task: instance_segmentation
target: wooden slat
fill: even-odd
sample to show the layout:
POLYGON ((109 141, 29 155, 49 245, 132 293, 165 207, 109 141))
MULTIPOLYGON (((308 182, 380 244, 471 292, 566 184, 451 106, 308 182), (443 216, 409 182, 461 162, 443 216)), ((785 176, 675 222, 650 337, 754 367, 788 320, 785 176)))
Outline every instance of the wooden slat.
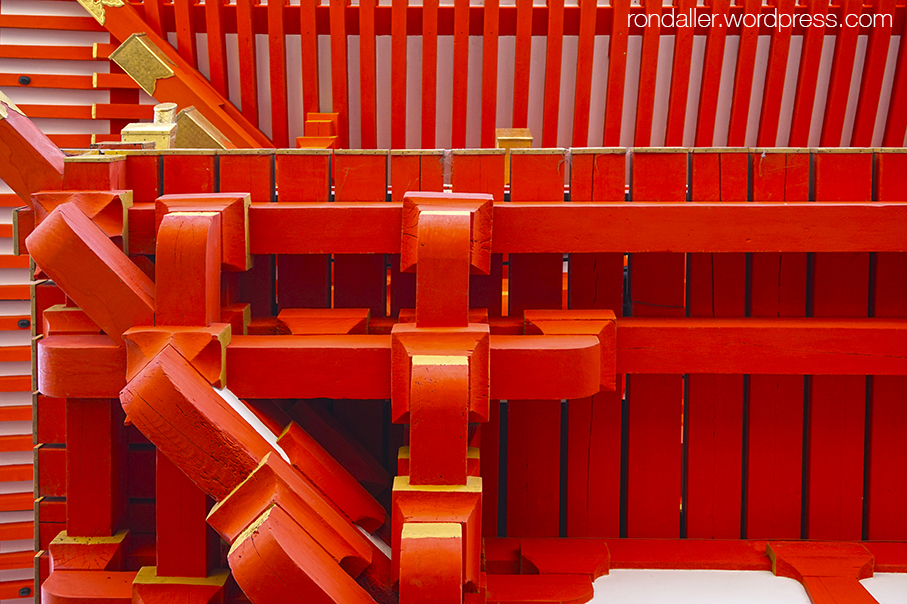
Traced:
MULTIPOLYGON (((627 476, 627 537, 679 537, 681 492, 681 430, 683 382, 680 376, 639 375, 628 379, 629 418, 627 476)), ((633 316, 684 316, 684 254, 634 254, 630 259, 630 295, 633 316)), ((636 153, 632 158, 631 197, 636 200, 682 201, 686 199, 686 153, 636 153)))
POLYGON ((5 194, 0 194, 0 207, 23 207, 24 205, 23 200, 13 193, 7 193, 5 194))
MULTIPOLYGON (((0 392, 31 392, 31 375, 5 375, 0 377, 0 392)), ((5 298, 0 297, 0 300, 4 300, 5 298)), ((27 477, 25 480, 29 480, 27 477)))
POLYGON ((533 0, 516 0, 515 62, 514 73, 513 115, 512 122, 514 128, 528 128, 529 87, 530 77, 532 21, 533 0))
MULTIPOLYGON (((690 27, 676 28, 675 36, 671 78, 665 139, 665 146, 683 146, 683 140, 690 76, 694 28, 690 27)), ((696 4, 695 0, 680 0, 679 7, 679 12, 687 14, 696 4)))
POLYGON ((577 62, 576 72, 573 133, 572 146, 579 147, 588 147, 589 123, 591 102, 592 70, 593 66, 596 20, 597 11, 596 0, 580 0, 581 17, 580 32, 578 39, 577 62))
MULTIPOLYGON (((27 85, 30 88, 67 89, 75 89, 88 90, 93 88, 92 76, 70 75, 62 75, 50 74, 46 75, 38 74, 30 76, 31 82, 27 85)), ((9 87, 25 87, 18 80, 19 76, 16 74, 0 74, 0 86, 9 87)))
POLYGON ((882 144, 886 147, 899 147, 905 145, 905 135, 907 135, 907 113, 901 110, 907 103, 907 45, 900 43, 894 76, 888 114, 882 144))
POLYGON ((160 36, 164 35, 162 8, 165 0, 144 0, 143 4, 145 12, 145 17, 148 24, 153 30, 156 33, 160 36))
POLYGON ((543 119, 541 146, 550 148, 557 147, 558 133, 559 108, 563 42, 564 0, 547 0, 548 12, 546 50, 543 119))
POLYGON ((466 148, 466 129, 468 74, 469 32, 469 0, 454 0, 454 7, 453 88, 451 130, 451 148, 457 149, 466 148))
POLYGON ((224 25, 224 9, 223 0, 210 0, 205 2, 206 34, 209 68, 209 80, 216 90, 225 97, 229 96, 229 78, 228 74, 226 44, 224 25))
POLYGON ((819 21, 815 18, 824 19, 828 11, 829 0, 809 0, 810 14, 814 19, 811 27, 806 28, 801 51, 799 71, 793 110, 789 142, 789 146, 800 147, 809 146, 809 132, 812 119, 820 65, 824 44, 825 28, 818 25, 819 21))
POLYGON ((406 127, 407 61, 407 10, 408 0, 393 0, 392 5, 391 70, 391 148, 401 149, 406 148, 406 127))
MULTIPOLYGON (((772 376, 752 375, 750 379, 749 401, 746 500, 746 538, 795 539, 800 537, 801 506, 804 380, 803 376, 772 376)), ((806 253, 764 253, 752 255, 751 284, 751 316, 756 317, 804 317, 806 312, 806 253)), ((769 201, 803 201, 808 199, 809 181, 809 154, 772 153, 762 154, 757 149, 753 156, 753 198, 769 201)))
MULTIPOLYGON (((31 324, 29 315, 10 315, 0 317, 0 331, 23 331, 29 329, 31 324), (21 321, 28 323, 23 329, 20 324, 21 321)), ((11 260, 24 260, 28 261, 29 257, 27 255, 23 256, 0 256, 0 259, 5 259, 9 264, 3 268, 23 268, 8 261, 11 260)), ((28 262, 26 262, 25 268, 28 268, 28 262)))
POLYGON ((275 265, 273 255, 253 254, 253 268, 242 273, 240 277, 240 302, 245 302, 250 304, 252 318, 267 317, 273 316, 273 308, 275 301, 275 265))
MULTIPOLYGON (((224 192, 248 192, 251 196, 251 202, 272 202, 273 185, 272 180, 273 165, 275 159, 273 154, 232 152, 219 155, 220 190, 224 192)), ((292 191, 286 191, 286 196, 291 199, 295 198, 292 191)))
POLYGON ((270 100, 271 108, 271 139, 276 147, 284 148, 289 146, 288 93, 285 18, 286 0, 270 0, 267 5, 268 27, 270 100))
POLYGON ((177 49, 182 57, 187 60, 193 68, 198 68, 198 58, 196 40, 196 29, 193 20, 193 10, 194 0, 174 0, 175 26, 177 41, 177 49))
MULTIPOLYGON (((442 191, 444 185, 443 152, 418 153, 410 151, 392 153, 390 160, 392 201, 402 201, 407 191, 442 191)), ((387 258, 390 269, 390 317, 397 317, 401 308, 415 309, 416 278, 415 273, 400 273, 400 254, 389 254, 387 258)))
MULTIPOLYGON (((291 255, 279 254, 276 261, 278 287, 277 298, 279 311, 285 308, 329 308, 331 299, 330 254, 291 255)), ((319 154, 295 154, 279 153, 276 157, 276 180, 280 203, 293 202, 327 202, 330 196, 330 156, 319 154)))
MULTIPOLYGON (((19 452, 30 451, 33 447, 32 438, 32 434, 26 434, 24 435, 6 435, 0 436, 0 452, 19 452)), ((4 525, 0 524, 0 528, 4 525)), ((4 539, 0 536, 0 540, 4 539)))
MULTIPOLYGON (((787 68, 791 37, 791 28, 774 28, 771 34, 771 41, 765 79, 757 140, 757 145, 770 147, 777 144, 781 105, 780 101, 782 97, 787 68)), ((777 16, 792 14, 795 4, 794 0, 778 0, 777 7, 777 16)))
POLYGON ((25 284, 7 284, 5 285, 0 285, 0 300, 28 300, 30 297, 30 286, 25 284))
POLYGON ((12 493, 0 494, 0 511, 23 511, 32 510, 34 506, 34 496, 31 491, 26 493, 12 493))
MULTIPOLYGON (((722 70, 727 32, 727 28, 718 26, 708 28, 703 69, 700 90, 699 107, 695 143, 699 147, 712 147, 714 135, 722 70)), ((718 23, 724 21, 728 15, 730 0, 712 0, 712 15, 718 23)))
POLYGON ((21 552, 14 552, 0 553, 0 570, 32 569, 35 555, 33 551, 23 551, 21 552))
POLYGON ((4 346, 0 348, 0 362, 22 362, 31 360, 31 346, 4 346))
POLYGON ((373 149, 377 147, 377 116, 376 93, 376 46, 374 14, 377 0, 364 0, 360 5, 360 67, 361 149, 373 149))
POLYGON ((24 405, 20 406, 0 407, 0 421, 32 421, 32 409, 31 405, 24 405))
MULTIPOLYGON (((133 191, 133 203, 152 203, 162 194, 159 179, 162 156, 158 154, 128 155, 126 162, 126 174, 127 182, 133 191)), ((150 236, 156 232, 151 225, 150 236)), ((151 249, 155 249, 152 242, 151 249)))
POLYGON ((23 464, 0 466, 0 482, 8 482, 31 481, 33 478, 33 466, 30 464, 23 464))
POLYGON ((172 154, 161 158, 163 162, 163 194, 190 193, 212 193, 216 191, 215 180, 215 158, 214 154, 190 155, 172 154))
POLYGON ((93 87, 97 89, 119 89, 138 90, 139 86, 130 76, 121 72, 116 73, 97 73, 93 75, 93 87))
POLYGON ((507 510, 507 535, 511 537, 557 537, 559 532, 560 436, 561 406, 560 401, 509 401, 508 406, 507 510))
POLYGON ((834 55, 832 63, 823 124, 820 140, 820 145, 835 147, 841 145, 845 118, 854 66, 856 50, 860 27, 846 25, 848 17, 855 20, 862 13, 862 0, 842 0, 841 25, 836 31, 834 55))
POLYGON ((17 106, 28 116, 33 119, 38 118, 79 119, 83 119, 87 120, 94 119, 92 113, 92 106, 74 105, 55 105, 45 104, 39 105, 21 104, 17 106))
POLYGON ((316 113, 320 112, 319 97, 318 52, 316 21, 316 7, 320 0, 301 0, 300 7, 300 21, 302 69, 303 104, 304 115, 310 113, 316 113))
MULTIPOLYGON (((874 540, 907 540, 907 517, 901 512, 907 505, 907 443, 899 426, 907 425, 907 405, 904 400, 906 381, 903 377, 874 376, 871 383, 869 424, 870 451, 868 468, 869 472, 866 513, 866 538, 874 540)), ((907 281, 907 255, 900 253, 878 253, 876 257, 872 316, 879 318, 902 318, 907 316, 902 293, 903 284, 907 281)), ((907 184, 907 153, 883 153, 875 155, 877 191, 874 197, 879 201, 886 201, 902 196, 907 184)))
MULTIPOLYGON (((744 377, 740 375, 693 374, 688 376, 687 414, 685 420, 687 435, 686 536, 690 538, 731 539, 740 537, 743 452, 744 377)), ((744 317, 746 304, 746 254, 731 254, 688 254, 687 261, 689 266, 687 280, 689 317, 744 317)), ((709 151, 692 155, 691 198, 695 201, 733 202, 747 200, 749 154, 736 152, 709 151)))
POLYGON ((482 489, 482 534, 485 538, 498 536, 498 519, 499 475, 500 436, 501 428, 500 424, 501 406, 500 401, 491 401, 489 408, 489 421, 478 428, 478 433, 480 452, 480 473, 483 482, 482 489))
MULTIPOLYGON (((561 254, 538 254, 528 255, 510 254, 510 279, 509 288, 510 316, 520 317, 525 309, 542 308, 546 309, 561 308, 563 262, 561 254)), ((563 196, 565 168, 564 153, 553 150, 547 153, 511 153, 511 201, 535 202, 563 196)))
MULTIPOLYGON (((866 378, 861 376, 812 376, 809 403, 809 432, 806 538, 826 540, 859 540, 862 534, 862 517, 866 391, 866 378)), ((869 253, 832 253, 815 255, 814 264, 812 314, 816 317, 867 317, 869 296, 869 253)), ((872 155, 868 153, 819 153, 814 158, 815 198, 820 201, 836 201, 850 198, 867 201, 871 199, 872 155)))
POLYGON ((634 144, 638 147, 646 147, 650 145, 652 133, 659 48, 660 34, 660 22, 662 11, 662 2, 658 0, 644 0, 644 7, 650 24, 643 31, 636 113, 634 144))
POLYGON ((253 18, 253 6, 256 0, 237 0, 235 12, 238 40, 241 110, 246 119, 256 127, 259 123, 259 114, 257 80, 256 45, 253 18))
MULTIPOLYGON (((504 181, 504 152, 492 153, 453 153, 451 171, 451 181, 454 192, 465 192, 484 193, 492 195, 495 201, 503 201, 505 188, 504 181)), ((489 275, 470 275, 470 308, 487 308, 490 317, 500 317, 502 313, 502 257, 500 253, 492 255, 492 267, 489 275)))
MULTIPOLYGON (((570 400, 568 412, 566 529, 568 537, 618 537, 620 529, 621 394, 617 392, 601 392, 593 397, 570 400)), ((569 260, 569 309, 599 308, 612 310, 621 317, 623 306, 623 253, 605 254, 571 254, 569 260)), ((571 202, 624 201, 625 153, 574 154, 571 170, 571 202)))
POLYGON ((92 108, 92 118, 97 119, 143 120, 152 119, 154 114, 152 105, 124 104, 95 104, 92 108))
MULTIPOLYGON (((334 308, 370 308, 372 318, 386 316, 386 281, 385 258, 383 254, 334 254, 334 308)), ((359 201, 384 201, 387 189, 387 157, 386 153, 370 154, 334 154, 333 161, 333 177, 336 202, 359 201)))
POLYGON ((95 60, 91 46, 51 46, 0 44, 0 58, 36 59, 57 60, 90 61, 95 60))
POLYGON ((22 579, 20 580, 11 580, 0 582, 0 597, 7 599, 15 599, 20 597, 24 589, 28 589, 30 594, 34 588, 34 579, 22 579))
POLYGON ((605 102, 605 130, 602 144, 607 147, 615 147, 620 145, 620 129, 623 122, 624 90, 624 82, 627 72, 627 39, 628 35, 627 16, 630 10, 630 0, 615 0, 612 5, 614 9, 608 56, 608 90, 605 102))
POLYGON ((330 0, 331 58, 332 106, 332 112, 337 113, 339 117, 340 130, 337 141, 339 148, 349 148, 349 111, 347 37, 345 18, 345 13, 349 0, 330 0))
MULTIPOLYGON (((129 82, 133 85, 126 87, 112 87, 109 93, 109 99, 111 103, 119 105, 128 104, 139 105, 139 90, 134 82, 129 82)), ((119 139, 118 134, 130 123, 129 119, 119 118, 109 120, 109 130, 114 141, 119 139)), ((121 82, 128 82, 131 80, 119 66, 112 63, 110 67, 111 71, 110 78, 115 78, 121 82)), ((94 137, 96 142, 102 142, 105 137, 98 135, 94 137)), ((99 76, 95 75, 95 85, 98 85, 99 76)))
POLYGON ((439 0, 425 0, 423 4, 422 41, 422 96, 421 119, 421 146, 425 149, 435 148, 437 111, 438 37, 438 12, 439 0))
MULTIPOLYGON (((729 125, 727 146, 742 146, 746 144, 746 136, 754 77, 756 53, 759 34, 759 30, 755 23, 751 27, 744 26, 740 34, 729 125)), ((760 12, 762 4, 761 0, 744 0, 744 15, 754 15, 760 12)))
POLYGON ((892 15, 891 20, 880 20, 871 27, 864 61, 860 91, 855 112, 853 133, 850 145, 857 147, 871 146, 882 92, 882 87, 892 34, 892 23, 896 0, 874 0, 875 15, 892 15))
POLYGON ((29 268, 29 258, 26 256, 0 256, 0 268, 29 268))
POLYGON ((484 25, 482 63, 482 106, 480 138, 480 146, 484 148, 494 148, 496 144, 495 128, 496 122, 498 63, 499 0, 487 0, 484 4, 484 25))
MULTIPOLYGON (((491 194, 496 201, 504 199, 504 153, 454 153, 452 158, 451 179, 454 192, 473 192, 491 194)), ((500 418, 500 401, 491 401, 491 421, 483 426, 481 458, 481 472, 485 484, 490 484, 490 488, 483 487, 483 531, 486 535, 493 530, 495 535, 503 528, 497 527, 498 505, 498 485, 500 418)), ((490 275, 470 275, 470 308, 488 308, 489 317, 502 317, 502 254, 493 254, 490 275)))
POLYGON ((81 17, 56 16, 52 19, 37 19, 30 15, 11 15, 5 14, 0 16, 0 27, 17 29, 36 30, 104 32, 104 28, 91 16, 81 17))

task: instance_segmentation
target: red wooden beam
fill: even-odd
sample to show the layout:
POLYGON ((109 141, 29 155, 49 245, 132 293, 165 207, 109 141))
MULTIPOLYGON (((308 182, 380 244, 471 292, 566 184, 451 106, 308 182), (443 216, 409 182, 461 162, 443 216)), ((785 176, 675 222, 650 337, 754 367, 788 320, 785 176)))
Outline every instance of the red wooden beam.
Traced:
MULTIPOLYGON (((907 204, 846 202, 769 204, 755 203, 615 203, 509 202, 494 206, 493 253, 634 252, 665 251, 709 252, 907 251, 907 239, 899 227, 907 218, 907 204)), ((398 253, 400 249, 401 208, 399 202, 343 204, 253 203, 250 209, 250 233, 252 254, 291 253, 398 253)), ((149 234, 131 231, 130 240, 147 240, 149 234)), ((149 211, 148 207, 132 206, 130 215, 149 211)))

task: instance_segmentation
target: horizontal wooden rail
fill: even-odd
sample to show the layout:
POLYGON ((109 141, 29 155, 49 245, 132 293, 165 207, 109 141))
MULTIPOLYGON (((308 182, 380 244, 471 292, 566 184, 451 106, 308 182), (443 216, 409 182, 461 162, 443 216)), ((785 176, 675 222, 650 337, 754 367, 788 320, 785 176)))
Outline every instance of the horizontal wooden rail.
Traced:
POLYGON ((34 580, 30 579, 23 579, 19 580, 13 580, 0 582, 0 598, 5 599, 18 599, 23 597, 23 594, 30 596, 34 588, 34 580))
POLYGON ((57 46, 0 44, 0 58, 34 59, 39 60, 59 60, 90 61, 96 59, 91 46, 57 46))
POLYGON ((0 421, 32 421, 32 405, 21 405, 19 406, 0 407, 0 421))
MULTIPOLYGON (((846 375, 907 375, 907 320, 841 319, 694 319, 620 318, 617 324, 617 373, 663 374, 714 373, 846 375)), ((385 399, 390 397, 390 340, 389 336, 235 336, 227 350, 228 386, 241 398, 344 398, 385 399), (266 372, 272 379, 259 379, 266 372)), ((524 349, 545 350, 547 336, 532 343, 533 336, 491 336, 492 398, 507 399, 529 398, 526 393, 535 390, 537 398, 575 398, 575 375, 565 376, 551 369, 550 360, 537 367, 526 366, 532 356, 515 354, 515 347, 522 345, 524 349)), ((579 341, 592 337, 574 336, 579 347, 589 344, 579 341)))
POLYGON ((14 552, 0 553, 0 570, 29 569, 33 567, 35 553, 31 551, 22 551, 18 552, 14 552))
MULTIPOLYGON (((620 318, 617 324, 616 372, 624 374, 720 374, 907 375, 907 320, 849 319, 701 319, 620 318)), ((390 397, 391 338, 386 335, 350 335, 346 336, 235 336, 227 349, 228 386, 241 398, 296 398, 385 399, 390 397)), ((579 398, 599 392, 601 350, 594 336, 522 336, 491 335, 491 398, 496 399, 542 398, 547 399, 579 398)), ((111 392, 91 391, 96 395, 116 396, 119 366, 125 373, 120 349, 112 346, 104 350, 94 349, 94 354, 109 354, 110 358, 91 383, 102 389, 108 384, 111 392)), ((42 358, 55 359, 59 367, 67 366, 64 357, 80 350, 69 336, 50 336, 39 342, 42 358)), ((78 376, 54 374, 42 388, 65 388, 78 376)))
POLYGON ((674 374, 702 373, 717 374, 744 374, 903 375, 907 368, 907 346, 903 345, 907 331, 907 321, 872 319, 780 319, 620 318, 617 331, 617 373, 674 374))
POLYGON ((88 31, 103 32, 104 30, 92 16, 78 17, 56 16, 51 19, 45 18, 39 18, 29 15, 0 15, 0 27, 20 29, 60 31, 88 31))
POLYGON ((0 494, 0 512, 11 511, 27 511, 33 509, 35 499, 32 491, 25 493, 14 493, 0 494))
MULTIPOLYGON (((602 539, 608 546, 610 556, 609 569, 673 569, 696 570, 759 570, 770 571, 772 565, 766 551, 767 540, 678 539, 602 539)), ((875 558, 874 572, 907 572, 907 543, 883 542, 860 542, 875 558)), ((491 538, 486 540, 486 547, 493 550, 508 546, 508 542, 521 542, 528 545, 545 547, 549 539, 507 539, 491 538)), ((556 546, 557 542, 551 539, 551 545, 556 546)))
MULTIPOLYGON (((720 203, 553 203, 495 203, 492 239, 493 252, 528 253, 583 252, 743 252, 906 251, 907 237, 900 227, 907 218, 907 204, 870 203, 720 203)), ((327 204, 257 203, 250 208, 250 233, 252 254, 361 253, 399 253, 402 218, 400 203, 327 204)), ((130 214, 151 209, 134 206, 130 214)), ((143 242, 148 234, 138 234, 143 242)))

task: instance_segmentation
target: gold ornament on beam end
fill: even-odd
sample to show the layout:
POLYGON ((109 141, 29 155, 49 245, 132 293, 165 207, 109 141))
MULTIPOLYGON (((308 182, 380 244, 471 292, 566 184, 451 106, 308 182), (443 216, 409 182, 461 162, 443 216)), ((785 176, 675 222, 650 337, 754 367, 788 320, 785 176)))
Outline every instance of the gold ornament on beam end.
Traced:
POLYGON ((117 8, 125 5, 124 0, 78 0, 81 5, 98 21, 101 26, 105 25, 106 19, 105 7, 117 8))

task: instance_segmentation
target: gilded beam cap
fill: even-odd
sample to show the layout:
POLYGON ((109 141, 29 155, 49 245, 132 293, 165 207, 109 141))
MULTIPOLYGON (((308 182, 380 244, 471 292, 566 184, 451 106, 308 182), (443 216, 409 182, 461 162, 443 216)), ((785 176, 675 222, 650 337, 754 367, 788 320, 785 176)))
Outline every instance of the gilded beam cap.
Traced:
POLYGON ((159 124, 170 124, 176 122, 176 117, 177 103, 161 103, 154 106, 154 123, 159 124))

